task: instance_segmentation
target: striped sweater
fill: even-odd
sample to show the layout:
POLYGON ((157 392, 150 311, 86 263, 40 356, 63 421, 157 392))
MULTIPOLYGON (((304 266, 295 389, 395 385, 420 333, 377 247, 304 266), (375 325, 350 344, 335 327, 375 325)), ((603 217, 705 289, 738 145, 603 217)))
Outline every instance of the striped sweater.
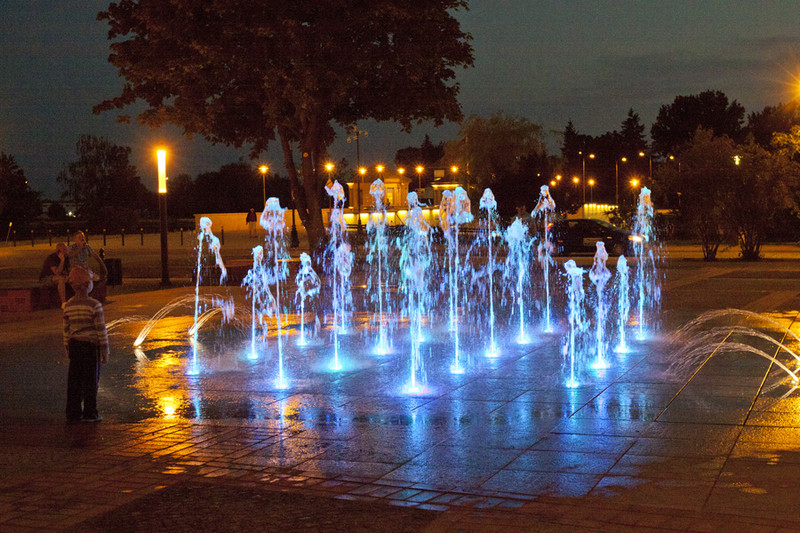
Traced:
POLYGON ((70 339, 90 342, 98 345, 101 353, 108 353, 108 341, 102 305, 99 301, 91 298, 82 299, 72 298, 66 303, 63 313, 63 323, 64 327, 63 336, 65 348, 70 339))

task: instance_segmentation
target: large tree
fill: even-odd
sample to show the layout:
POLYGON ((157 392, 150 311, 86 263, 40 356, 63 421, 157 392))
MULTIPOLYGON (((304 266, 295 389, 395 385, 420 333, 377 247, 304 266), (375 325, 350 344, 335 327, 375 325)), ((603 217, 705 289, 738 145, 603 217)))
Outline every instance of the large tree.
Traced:
POLYGON ((68 164, 66 169, 58 175, 57 180, 65 189, 64 196, 75 201, 78 215, 86 220, 94 230, 105 228, 115 230, 121 227, 128 227, 137 220, 140 212, 154 207, 153 194, 148 191, 142 183, 136 169, 130 162, 131 148, 115 145, 105 138, 86 135, 82 135, 76 144, 76 159, 68 164))
POLYGON ((661 106, 656 121, 651 128, 651 135, 653 142, 653 150, 662 157, 676 154, 685 143, 690 143, 698 127, 712 131, 715 136, 726 136, 737 142, 743 141, 743 123, 745 112, 744 107, 736 101, 730 102, 725 94, 719 91, 705 91, 697 95, 677 96, 672 104, 661 106))
POLYGON ((452 12, 467 6, 466 0, 426 0, 412 3, 405 0, 311 0, 288 2, 281 0, 119 0, 97 16, 110 24, 111 62, 126 80, 121 95, 96 106, 96 112, 125 108, 141 100, 147 107, 137 117, 142 123, 157 127, 168 122, 181 126, 186 134, 200 134, 210 141, 237 146, 250 145, 254 157, 278 136, 301 220, 313 244, 318 244, 325 238, 319 193, 326 179, 323 167, 326 150, 334 138, 334 125, 347 126, 364 119, 396 120, 406 132, 416 123, 431 120, 436 124, 461 118, 454 68, 472 66, 473 58, 470 37, 462 31, 452 12))
POLYGON ((41 205, 38 192, 31 190, 23 170, 18 165, 13 156, 0 152, 0 222, 5 229, 10 222, 16 226, 29 222, 41 213, 41 205))

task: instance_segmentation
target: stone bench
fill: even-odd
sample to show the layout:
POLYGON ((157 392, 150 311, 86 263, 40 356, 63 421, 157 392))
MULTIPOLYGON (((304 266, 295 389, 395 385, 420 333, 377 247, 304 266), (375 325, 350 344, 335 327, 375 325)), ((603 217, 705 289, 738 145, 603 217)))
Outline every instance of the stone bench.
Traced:
MULTIPOLYGON (((56 287, 43 287, 37 284, 28 286, 0 288, 0 313, 20 313, 60 307, 61 302, 56 287)), ((90 296, 104 303, 107 295, 107 285, 104 279, 95 283, 90 296)), ((67 284, 67 298, 71 297, 74 293, 67 284)))

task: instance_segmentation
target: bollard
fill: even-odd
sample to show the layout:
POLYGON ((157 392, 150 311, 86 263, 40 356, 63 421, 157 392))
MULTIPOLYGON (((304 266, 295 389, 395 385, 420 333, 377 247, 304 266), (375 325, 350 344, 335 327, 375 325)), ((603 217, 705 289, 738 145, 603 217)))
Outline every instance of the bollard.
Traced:
POLYGON ((106 233, 106 228, 103 228, 103 246, 106 246, 106 237, 107 231, 106 233))
POLYGON ((34 247, 34 230, 32 229, 30 230, 31 246, 34 247))
POLYGON ((220 240, 221 245, 223 245, 225 244, 224 231, 224 227, 221 227, 221 231, 220 240))
POLYGON ((140 232, 141 246, 145 245, 144 244, 144 232, 143 227, 140 227, 140 232))
POLYGON ((49 246, 52 247, 52 230, 50 229, 48 229, 48 234, 49 246))
POLYGON ((180 245, 183 246, 184 242, 183 237, 184 239, 183 232, 184 232, 184 228, 182 226, 180 229, 180 245))
POLYGON ((125 245, 125 230, 123 227, 121 230, 121 244, 123 248, 125 245))

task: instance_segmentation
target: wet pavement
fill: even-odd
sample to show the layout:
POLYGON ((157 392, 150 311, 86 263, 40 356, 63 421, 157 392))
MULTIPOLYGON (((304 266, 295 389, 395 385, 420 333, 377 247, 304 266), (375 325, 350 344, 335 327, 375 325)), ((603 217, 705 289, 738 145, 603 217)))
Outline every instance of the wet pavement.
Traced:
MULTIPOLYGON (((760 313, 783 326, 738 315, 725 317, 723 327, 745 324, 797 350, 799 344, 783 327, 800 334, 800 263, 791 259, 750 264, 671 261, 666 274, 660 336, 634 343, 631 353, 612 356, 612 366, 603 373, 584 377, 579 388, 565 388, 560 347, 564 332, 539 336, 531 346, 507 346, 495 361, 479 354, 480 337, 465 341, 466 374, 449 374, 451 346, 436 324, 424 348, 427 382, 422 395, 407 395, 408 348, 398 339, 390 356, 372 356, 357 333, 342 338, 343 372, 329 372, 331 349, 325 341, 302 349, 295 347, 297 329, 293 327, 284 351, 289 389, 275 387, 277 359, 274 339, 251 361, 245 325, 219 327, 211 321, 193 348, 185 333, 193 318, 183 302, 158 323, 137 351, 132 344, 148 317, 192 291, 184 288, 111 296, 105 310, 111 329, 112 359, 103 370, 98 404, 105 419, 99 424, 65 424, 63 410, 67 366, 61 350, 59 310, 39 311, 0 326, 0 531, 374 530, 379 531, 718 531, 797 531, 800 527, 800 396, 770 360, 742 350, 727 351, 709 343, 696 363, 667 374, 679 348, 665 340, 669 333, 708 310, 734 308, 760 313)), ((763 340, 739 339, 775 356, 778 347, 763 340)), ((243 302, 239 289, 207 288, 211 292, 243 302)), ((796 371, 798 362, 783 350, 775 357, 796 371)))

